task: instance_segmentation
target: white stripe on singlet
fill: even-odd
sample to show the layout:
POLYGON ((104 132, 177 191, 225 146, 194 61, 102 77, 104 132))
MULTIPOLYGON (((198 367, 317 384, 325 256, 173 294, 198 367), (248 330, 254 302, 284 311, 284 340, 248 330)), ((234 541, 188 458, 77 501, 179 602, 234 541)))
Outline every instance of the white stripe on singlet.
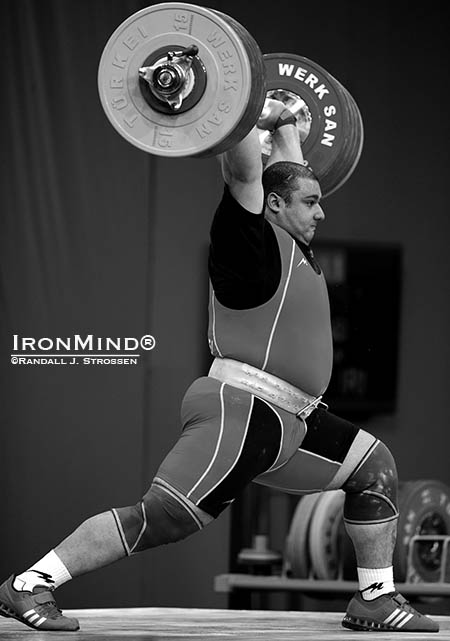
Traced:
POLYGON ((211 488, 200 498, 196 502, 197 505, 207 496, 216 489, 216 488, 231 472, 238 462, 242 452, 246 439, 250 422, 252 412, 254 404, 254 395, 251 396, 251 401, 247 419, 244 433, 240 446, 238 453, 233 462, 227 471, 223 475, 217 483, 211 488))
POLYGON ((224 425, 224 405, 223 390, 226 383, 222 383, 220 389, 221 413, 221 419, 219 436, 213 456, 208 466, 205 471, 196 483, 187 494, 186 496, 188 499, 206 476, 212 467, 217 457, 222 439, 223 435, 224 425))
POLYGON ((278 321, 286 296, 287 291, 290 281, 291 277, 296 244, 294 240, 292 240, 292 248, 289 269, 288 274, 279 307, 277 311, 269 338, 266 351, 265 359, 261 369, 264 370, 267 365, 274 335, 275 331, 278 321))
POLYGON ((324 456, 308 450, 303 449, 299 446, 298 451, 318 458, 325 461, 341 466, 341 462, 328 458, 324 456))
POLYGON ((262 398, 258 397, 261 401, 265 403, 277 416, 281 426, 281 434, 280 445, 278 453, 276 458, 273 464, 265 473, 274 471, 278 469, 284 465, 285 461, 279 466, 275 467, 282 453, 283 442, 284 434, 284 424, 281 418, 276 409, 262 398))
POLYGON ((211 295, 212 317, 212 330, 213 342, 217 352, 220 357, 222 357, 223 356, 219 348, 217 343, 216 330, 216 320, 215 299, 215 295, 213 290, 211 290, 211 295))

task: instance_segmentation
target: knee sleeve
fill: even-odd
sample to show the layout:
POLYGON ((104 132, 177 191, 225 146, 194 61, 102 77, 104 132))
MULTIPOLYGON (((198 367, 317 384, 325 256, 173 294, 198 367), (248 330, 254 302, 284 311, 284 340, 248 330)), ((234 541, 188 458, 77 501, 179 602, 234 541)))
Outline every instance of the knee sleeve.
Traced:
POLYGON ((127 556, 153 547, 178 541, 183 539, 202 528, 202 523, 189 504, 175 494, 170 493, 157 485, 153 484, 141 501, 133 506, 118 508, 112 510, 127 556))
POLYGON ((383 523, 398 518, 397 501, 397 489, 398 483, 396 466, 392 455, 388 448, 380 441, 376 441, 359 465, 346 482, 342 488, 346 493, 346 498, 344 506, 344 518, 348 523, 359 524, 383 523))

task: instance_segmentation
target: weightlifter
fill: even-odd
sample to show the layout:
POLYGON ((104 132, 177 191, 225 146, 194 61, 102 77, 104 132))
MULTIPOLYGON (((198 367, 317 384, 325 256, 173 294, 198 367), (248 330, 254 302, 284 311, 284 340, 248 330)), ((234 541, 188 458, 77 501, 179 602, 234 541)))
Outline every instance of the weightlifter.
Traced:
POLYGON ((330 413, 321 400, 331 377, 332 345, 328 296, 323 274, 310 247, 317 227, 324 219, 320 185, 311 170, 305 166, 295 117, 279 102, 270 100, 258 125, 272 132, 272 152, 263 172, 259 137, 255 127, 239 144, 219 158, 226 187, 212 222, 209 267, 211 283, 209 341, 214 360, 209 375, 194 381, 182 401, 183 433, 163 462, 145 496, 133 506, 115 508, 87 519, 67 538, 28 569, 10 577, 0 588, 0 612, 38 630, 78 630, 78 620, 62 615, 53 598, 53 590, 73 578, 152 547, 180 540, 201 529, 221 514, 251 480, 297 494, 341 488, 346 492, 344 515, 346 527, 355 547, 358 567, 359 590, 350 602, 342 625, 356 630, 438 632, 438 624, 419 613, 395 590, 392 565, 397 519, 397 470, 392 455, 381 441, 349 422, 330 413))

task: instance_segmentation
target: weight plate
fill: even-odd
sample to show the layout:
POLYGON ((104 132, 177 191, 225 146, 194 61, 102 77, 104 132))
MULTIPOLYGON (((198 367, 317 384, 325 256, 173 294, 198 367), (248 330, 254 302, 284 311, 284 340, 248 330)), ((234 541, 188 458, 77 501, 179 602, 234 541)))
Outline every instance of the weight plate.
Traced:
POLYGON ((333 580, 338 577, 339 563, 339 531, 343 516, 343 510, 345 494, 342 490, 323 492, 317 504, 310 522, 309 535, 309 548, 311 557, 313 574, 317 579, 328 580, 333 580))
POLYGON ((251 98, 248 102, 247 107, 240 120, 236 122, 235 129, 231 131, 223 141, 210 149, 205 153, 198 155, 205 156, 209 156, 223 153, 234 146, 244 138, 254 126, 262 111, 266 95, 265 66, 262 54, 257 43, 245 28, 238 22, 231 17, 221 12, 214 10, 214 12, 223 18, 239 36, 246 49, 249 59, 251 71, 251 83, 250 94, 251 98))
POLYGON ((228 137, 235 132, 242 120, 246 118, 256 85, 253 76, 259 51, 251 36, 240 25, 239 36, 228 20, 209 9, 190 4, 176 2, 153 5, 134 14, 118 27, 108 41, 101 57, 98 75, 98 84, 101 103, 110 122, 125 139, 140 149, 158 155, 170 157, 198 155, 217 147, 226 148, 228 137), (162 49, 178 51, 192 46, 198 47, 198 59, 206 76, 204 91, 192 108, 180 113, 163 113, 149 105, 140 88, 139 70, 152 53, 162 49), (244 42, 241 36, 247 34, 244 42))
POLYGON ((398 581, 425 582, 438 581, 440 577, 443 546, 443 541, 418 542, 414 544, 411 562, 408 568, 408 555, 411 538, 415 535, 450 535, 450 488, 442 482, 435 480, 418 480, 404 483, 399 490, 399 514, 397 541, 394 553, 394 575, 398 581))
MULTIPOLYGON (((354 170, 361 154, 363 141, 361 116, 355 102, 346 89, 330 74, 316 63, 301 56, 283 53, 264 54, 268 96, 282 99, 288 108, 295 110, 294 103, 305 112, 310 120, 309 132, 302 143, 304 157, 320 181, 323 196, 329 195, 343 184, 354 170)), ((269 154, 271 146, 270 138, 262 142, 264 154, 269 154)), ((261 132, 260 139, 267 139, 267 132, 261 132)))
POLYGON ((310 522, 316 506, 321 496, 321 493, 313 493, 302 497, 299 501, 292 520, 286 542, 286 563, 294 578, 308 578, 310 572, 311 564, 309 552, 309 532, 310 522))
MULTIPOLYGON (((332 176, 328 179, 333 186, 330 190, 327 195, 329 195, 338 189, 350 178, 358 163, 362 152, 364 137, 362 118, 358 106, 349 92, 340 84, 340 89, 343 94, 345 103, 349 114, 349 123, 351 134, 347 140, 347 144, 342 148, 339 160, 332 166, 332 176)), ((336 79, 333 80, 338 83, 336 79)))

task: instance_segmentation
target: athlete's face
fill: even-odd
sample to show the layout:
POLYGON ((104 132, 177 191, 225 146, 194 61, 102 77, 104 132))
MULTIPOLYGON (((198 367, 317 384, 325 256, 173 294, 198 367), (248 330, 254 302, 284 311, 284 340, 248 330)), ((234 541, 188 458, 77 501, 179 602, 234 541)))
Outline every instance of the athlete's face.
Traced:
POLYGON ((309 245, 314 237, 317 225, 326 217, 320 205, 321 193, 320 187, 317 181, 307 178, 303 178, 298 180, 298 187, 295 191, 291 192, 291 198, 289 203, 285 203, 280 221, 285 229, 295 238, 304 243, 309 245))

